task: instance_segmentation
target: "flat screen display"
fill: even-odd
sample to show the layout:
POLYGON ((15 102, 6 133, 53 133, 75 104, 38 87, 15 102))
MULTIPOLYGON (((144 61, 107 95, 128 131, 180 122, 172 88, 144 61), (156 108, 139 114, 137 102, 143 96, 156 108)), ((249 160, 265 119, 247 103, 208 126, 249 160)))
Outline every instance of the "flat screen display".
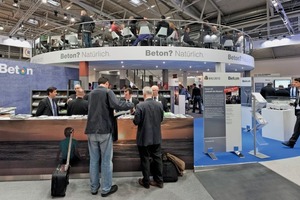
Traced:
POLYGON ((275 78, 274 83, 274 87, 276 88, 280 87, 278 86, 281 85, 285 88, 288 88, 288 85, 291 84, 291 80, 289 79, 278 79, 276 80, 275 78))
POLYGON ((81 80, 74 80, 70 79, 69 82, 69 89, 73 90, 75 85, 77 84, 81 85, 81 80))

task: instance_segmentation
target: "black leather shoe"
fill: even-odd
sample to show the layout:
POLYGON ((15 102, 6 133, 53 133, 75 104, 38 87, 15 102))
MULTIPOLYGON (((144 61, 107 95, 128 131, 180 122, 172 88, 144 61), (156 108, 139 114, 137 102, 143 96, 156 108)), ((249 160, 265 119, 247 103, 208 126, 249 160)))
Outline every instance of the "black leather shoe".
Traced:
POLYGON ((144 184, 143 180, 141 177, 139 180, 138 178, 138 183, 145 188, 148 189, 150 188, 150 185, 148 184, 144 184))
POLYGON ((116 185, 112 185, 110 191, 109 192, 104 194, 102 192, 101 196, 104 197, 106 197, 110 195, 111 194, 115 193, 118 189, 118 186, 116 185))
POLYGON ((154 181, 150 181, 150 185, 153 186, 161 188, 163 188, 163 184, 164 186, 163 182, 157 182, 153 180, 154 181))
POLYGON ((291 148, 295 147, 294 146, 294 144, 288 141, 289 142, 282 142, 282 144, 291 148))
POLYGON ((95 192, 91 192, 92 195, 97 195, 98 193, 98 191, 100 187, 100 184, 99 186, 95 192))

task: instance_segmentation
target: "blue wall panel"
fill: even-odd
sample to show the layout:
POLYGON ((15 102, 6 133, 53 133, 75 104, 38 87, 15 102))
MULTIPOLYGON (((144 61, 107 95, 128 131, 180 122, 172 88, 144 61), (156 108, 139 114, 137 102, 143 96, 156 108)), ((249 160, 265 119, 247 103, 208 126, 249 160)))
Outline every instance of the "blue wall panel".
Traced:
POLYGON ((46 90, 49 86, 53 86, 58 88, 58 90, 67 90, 68 80, 71 79, 79 79, 79 70, 75 68, 62 67, 46 65, 37 64, 33 64, 28 62, 12 61, 13 60, 0 59, 0 107, 8 107, 13 106, 17 107, 16 114, 23 114, 30 113, 30 109, 31 93, 32 90, 46 90), (29 72, 29 74, 21 74, 23 69, 25 69, 25 72, 29 72), (16 74, 16 65, 19 69, 16 74), (8 71, 9 68, 12 71, 8 71))

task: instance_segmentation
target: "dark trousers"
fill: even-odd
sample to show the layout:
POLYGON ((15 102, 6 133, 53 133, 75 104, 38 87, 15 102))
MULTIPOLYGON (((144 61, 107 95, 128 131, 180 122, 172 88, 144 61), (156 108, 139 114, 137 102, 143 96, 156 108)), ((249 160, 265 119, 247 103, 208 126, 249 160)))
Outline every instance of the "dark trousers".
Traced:
POLYGON ((197 105, 198 104, 199 109, 199 113, 202 113, 201 102, 201 96, 196 96, 194 97, 193 106, 193 111, 194 113, 197 105))
POLYGON ((144 185, 149 185, 150 179, 149 180, 150 172, 150 158, 152 158, 152 162, 151 167, 152 167, 151 171, 153 176, 154 181, 161 183, 163 182, 162 171, 162 166, 163 168, 162 161, 161 147, 160 143, 155 145, 143 146, 138 146, 139 154, 140 156, 141 166, 143 177, 143 181, 144 185))
POLYGON ((295 144, 299 137, 300 133, 300 115, 297 115, 296 124, 295 122, 294 128, 294 132, 292 136, 289 141, 290 143, 295 144))

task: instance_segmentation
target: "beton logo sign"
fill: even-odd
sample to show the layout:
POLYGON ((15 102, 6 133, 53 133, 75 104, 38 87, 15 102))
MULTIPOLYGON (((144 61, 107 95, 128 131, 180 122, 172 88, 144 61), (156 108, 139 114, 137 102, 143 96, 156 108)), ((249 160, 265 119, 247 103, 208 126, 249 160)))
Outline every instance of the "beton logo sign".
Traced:
POLYGON ((0 74, 10 74, 27 75, 33 75, 33 70, 32 68, 22 67, 17 66, 19 65, 13 66, 9 66, 3 63, 0 63, 0 74))

